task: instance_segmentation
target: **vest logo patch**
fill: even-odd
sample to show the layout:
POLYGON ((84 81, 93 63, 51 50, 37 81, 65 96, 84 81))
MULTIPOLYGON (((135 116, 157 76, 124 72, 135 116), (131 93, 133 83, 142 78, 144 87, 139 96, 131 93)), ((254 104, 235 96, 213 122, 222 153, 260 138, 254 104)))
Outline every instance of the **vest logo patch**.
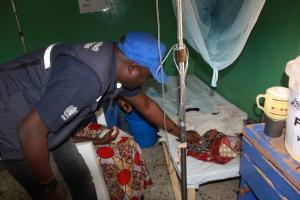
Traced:
POLYGON ((97 51, 95 52, 99 51, 99 49, 103 44, 103 42, 91 42, 86 44, 85 43, 84 48, 89 49, 93 51, 97 51))
POLYGON ((76 107, 73 105, 69 106, 68 106, 64 112, 63 116, 62 114, 61 117, 64 121, 65 121, 69 119, 69 118, 77 113, 78 113, 78 111, 77 107, 76 107))

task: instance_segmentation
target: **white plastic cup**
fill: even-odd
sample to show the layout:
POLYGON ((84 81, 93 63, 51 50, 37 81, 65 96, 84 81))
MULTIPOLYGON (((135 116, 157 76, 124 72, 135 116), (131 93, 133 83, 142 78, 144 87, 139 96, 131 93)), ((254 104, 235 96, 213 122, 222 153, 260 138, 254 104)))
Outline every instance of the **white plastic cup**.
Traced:
POLYGON ((285 69, 286 74, 289 76, 289 94, 288 111, 288 115, 286 123, 286 125, 285 146, 288 152, 291 156, 292 157, 299 162, 300 162, 300 56, 297 57, 297 58, 288 62, 285 69))

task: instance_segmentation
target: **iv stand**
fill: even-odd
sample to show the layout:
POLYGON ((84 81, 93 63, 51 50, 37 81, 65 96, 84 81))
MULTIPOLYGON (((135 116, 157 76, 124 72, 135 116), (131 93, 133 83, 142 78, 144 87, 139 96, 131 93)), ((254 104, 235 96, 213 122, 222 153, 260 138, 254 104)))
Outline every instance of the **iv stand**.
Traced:
POLYGON ((27 51, 25 43, 24 35, 21 29, 21 28, 18 16, 15 5, 14 0, 11 0, 11 2, 12 6, 16 21, 19 34, 21 41, 21 42, 23 49, 24 53, 28 52, 27 51))
POLYGON ((180 99, 179 111, 180 139, 181 147, 181 190, 182 200, 186 200, 187 198, 187 186, 186 159, 186 129, 185 108, 185 84, 181 84, 185 82, 185 69, 186 53, 183 41, 182 17, 182 1, 180 0, 176 0, 177 14, 177 36, 178 48, 176 54, 176 61, 179 67, 181 76, 182 76, 180 80, 178 81, 182 81, 180 84, 180 99))

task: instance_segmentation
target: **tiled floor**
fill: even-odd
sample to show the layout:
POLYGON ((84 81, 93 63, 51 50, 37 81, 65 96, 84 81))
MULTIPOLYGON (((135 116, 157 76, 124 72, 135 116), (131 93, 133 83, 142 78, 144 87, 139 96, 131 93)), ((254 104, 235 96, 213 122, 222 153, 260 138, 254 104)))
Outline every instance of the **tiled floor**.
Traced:
MULTIPOLYGON (((154 185, 150 188, 145 191, 144 196, 144 200, 171 200, 175 199, 171 186, 165 161, 161 144, 157 144, 152 147, 143 149, 144 156, 145 156, 148 168, 150 172, 154 185)), ((198 200, 236 200, 237 198, 236 191, 237 193, 239 180, 237 179, 230 180, 219 182, 206 184, 200 187, 196 194, 198 200)), ((30 199, 26 193, 13 178, 9 175, 7 171, 0 166, 0 200, 26 200, 30 199)))

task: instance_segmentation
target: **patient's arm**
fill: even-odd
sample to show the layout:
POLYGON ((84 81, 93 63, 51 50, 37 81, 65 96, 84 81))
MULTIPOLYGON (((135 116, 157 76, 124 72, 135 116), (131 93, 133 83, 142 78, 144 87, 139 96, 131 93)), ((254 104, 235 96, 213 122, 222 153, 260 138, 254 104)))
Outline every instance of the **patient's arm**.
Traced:
POLYGON ((79 137, 75 135, 74 137, 73 135, 73 139, 75 143, 80 142, 85 142, 90 141, 94 143, 92 144, 99 145, 108 144, 112 141, 115 140, 119 133, 119 129, 115 127, 112 129, 107 133, 102 137, 104 138, 93 138, 83 137, 81 136, 79 137), (115 129, 115 133, 114 131, 115 129))
POLYGON ((131 104, 130 104, 125 100, 123 98, 119 97, 118 101, 118 105, 127 113, 132 111, 132 108, 131 104))

